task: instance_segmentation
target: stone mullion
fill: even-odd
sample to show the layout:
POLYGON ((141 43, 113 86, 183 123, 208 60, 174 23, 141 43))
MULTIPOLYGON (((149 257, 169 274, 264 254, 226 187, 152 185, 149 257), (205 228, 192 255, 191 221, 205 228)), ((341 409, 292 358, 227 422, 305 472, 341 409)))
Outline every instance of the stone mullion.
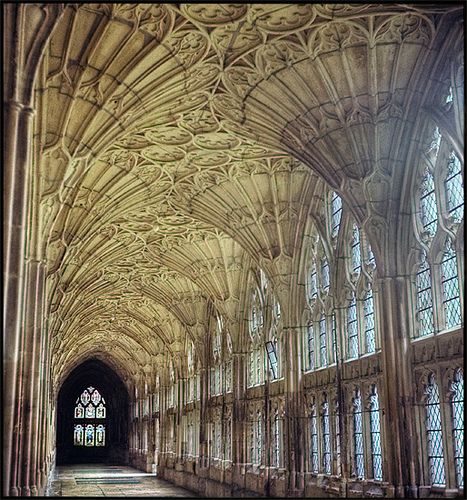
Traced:
POLYGON ((200 370, 200 413, 199 446, 199 451, 200 467, 207 467, 209 462, 208 451, 208 436, 206 436, 206 419, 207 413, 208 393, 209 373, 209 368, 203 367, 200 370))
POLYGON ((245 463, 245 459, 243 447, 244 437, 243 435, 245 427, 244 416, 245 415, 244 394, 245 389, 244 384, 244 365, 245 353, 232 353, 232 382, 233 386, 232 423, 231 429, 232 435, 232 440, 231 455, 234 473, 236 477, 241 477, 243 465, 245 463))
POLYGON ((300 377, 298 343, 297 329, 293 328, 284 328, 285 343, 286 347, 285 351, 289 353, 286 361, 285 380, 285 417, 286 415, 285 429, 286 455, 287 459, 284 464, 288 474, 288 492, 293 495, 298 490, 303 490, 304 485, 303 456, 300 438, 303 426, 300 425, 300 396, 299 385, 300 377))
POLYGON ((386 411, 385 415, 386 419, 383 427, 386 432, 383 448, 386 459, 383 465, 386 469, 383 473, 387 481, 394 484, 396 496, 405 496, 409 489, 413 494, 416 489, 415 472, 417 456, 417 452, 415 448, 416 436, 413 426, 414 417, 413 412, 413 397, 412 390, 410 333, 407 329, 407 292, 410 288, 407 277, 384 277, 377 280, 378 287, 380 291, 379 297, 383 298, 379 303, 383 370, 386 380, 394 380, 394 383, 386 383, 383 394, 386 411))

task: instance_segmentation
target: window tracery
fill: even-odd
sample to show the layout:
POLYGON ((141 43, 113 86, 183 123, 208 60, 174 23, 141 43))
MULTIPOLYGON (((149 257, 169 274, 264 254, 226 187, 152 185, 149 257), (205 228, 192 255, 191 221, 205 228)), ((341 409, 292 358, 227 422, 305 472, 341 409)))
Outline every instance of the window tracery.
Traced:
POLYGON ((106 418, 106 408, 104 399, 98 390, 91 386, 81 393, 80 397, 78 397, 75 404, 74 413, 75 424, 74 425, 74 446, 105 446, 105 425, 98 421, 106 418), (76 420, 82 420, 82 423, 76 422, 76 420))
POLYGON ((415 306, 413 338, 423 337, 461 325, 463 320, 459 282, 459 273, 454 242, 459 238, 458 229, 463 220, 464 206, 462 164, 449 142, 441 133, 438 127, 433 125, 429 131, 430 135, 429 143, 419 168, 420 176, 415 178, 414 188, 417 202, 414 210, 415 236, 419 252, 419 259, 413 270, 413 292, 415 296, 415 306), (441 311, 437 316, 433 315, 434 310, 441 311))

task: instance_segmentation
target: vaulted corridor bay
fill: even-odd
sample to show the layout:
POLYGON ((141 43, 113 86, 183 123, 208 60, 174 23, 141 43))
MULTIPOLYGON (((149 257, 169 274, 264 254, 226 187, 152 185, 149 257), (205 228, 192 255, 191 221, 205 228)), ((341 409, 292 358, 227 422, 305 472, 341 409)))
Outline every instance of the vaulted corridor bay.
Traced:
POLYGON ((122 495, 170 492, 165 481, 204 497, 419 498, 464 497, 464 277, 465 1, 415 3, 405 3, 43 3, 2 3, 4 26, 4 257, 3 496, 42 496, 56 479, 63 494, 122 495))
POLYGON ((56 476, 52 483, 50 496, 76 497, 123 496, 133 497, 137 496, 160 497, 197 497, 193 493, 180 487, 174 486, 169 482, 156 478, 154 474, 142 472, 127 466, 108 466, 97 464, 84 464, 80 465, 58 466, 56 472, 56 476))

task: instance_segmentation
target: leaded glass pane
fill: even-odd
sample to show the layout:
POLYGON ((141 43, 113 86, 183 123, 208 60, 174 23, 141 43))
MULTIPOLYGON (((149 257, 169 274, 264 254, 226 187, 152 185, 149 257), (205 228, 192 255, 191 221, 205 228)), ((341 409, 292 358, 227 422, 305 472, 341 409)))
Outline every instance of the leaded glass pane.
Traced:
POLYGON ((427 169, 424 174, 421 185, 421 195, 420 199, 421 217, 422 226, 427 233, 432 236, 436 233, 437 227, 438 214, 436 202, 434 179, 430 171, 427 169))
POLYGON ((367 263, 370 264, 376 265, 376 261, 370 244, 368 244, 367 247, 367 263))
POLYGON ((332 192, 331 199, 331 237, 334 238, 338 233, 340 225, 342 213, 342 202, 340 198, 336 192, 332 192))
POLYGON ((86 408, 85 413, 85 417, 88 418, 95 418, 95 407, 92 405, 88 405, 86 408))
POLYGON ((450 328, 461 324, 461 314, 459 285, 457 269, 457 261, 455 252, 449 237, 446 241, 443 258, 441 263, 442 273, 443 297, 443 301, 445 313, 445 327, 450 328))
POLYGON ((280 427, 279 414, 276 408, 274 415, 274 439, 273 462, 273 466, 280 467, 280 441, 281 437, 280 432, 280 427))
POLYGON ((365 332, 366 352, 369 353, 375 352, 375 322, 374 311, 373 294, 371 289, 366 292, 363 304, 364 314, 364 326, 365 332))
POLYGON ((83 391, 83 392, 81 396, 81 400, 84 406, 85 406, 89 403, 90 399, 90 395, 88 391, 88 390, 83 391))
POLYGON ((353 295, 352 299, 348 307, 347 312, 347 325, 348 347, 348 358, 353 358, 358 357, 358 333, 357 316, 357 312, 355 296, 353 295))
POLYGON ((419 335, 423 336, 431 334, 434 330, 433 315, 433 308, 431 282, 431 274, 429 265, 424 256, 416 276, 417 297, 416 298, 416 317, 418 321, 419 335))
POLYGON ((340 421, 339 408, 339 404, 337 400, 335 400, 335 425, 336 447, 336 459, 337 475, 341 475, 341 465, 340 444, 340 421))
POLYGON ((322 419, 322 425, 323 447, 323 472, 326 474, 331 474, 331 440, 330 431, 329 408, 329 403, 325 400, 323 404, 322 419))
POLYGON ((452 422, 453 436, 454 454, 456 481, 458 488, 464 488, 464 384, 462 371, 458 369, 455 373, 451 387, 452 395, 451 401, 452 409, 452 422))
POLYGON ((308 368, 309 370, 313 370, 315 369, 314 348, 314 332, 313 325, 309 323, 307 331, 308 334, 307 337, 307 341, 308 363, 308 368))
POLYGON ((461 164, 459 159, 455 153, 451 152, 449 159, 448 168, 445 184, 447 208, 453 221, 459 222, 463 219, 464 211, 464 194, 462 184, 462 177, 461 164))
POLYGON ((80 403, 75 407, 74 418, 84 418, 85 415, 83 406, 80 403))
POLYGON ((354 407, 353 412, 353 433, 354 455, 354 475, 359 479, 364 479, 364 458, 363 435, 362 406, 360 392, 357 388, 353 403, 354 407))
POLYGON ((261 465, 262 455, 262 424, 261 413, 257 411, 257 423, 256 444, 256 455, 257 463, 261 465))
POLYGON ((327 353, 326 330, 326 320, 324 315, 322 315, 319 322, 320 332, 320 366, 323 367, 327 366, 327 353))
POLYGON ((376 386, 374 386, 370 398, 370 427, 371 449, 373 476, 374 480, 382 480, 382 460, 381 437, 380 423, 379 400, 376 386))
POLYGON ((105 427, 102 425, 98 425, 96 428, 96 446, 105 446, 105 427))
POLYGON ((427 397, 425 406, 426 410, 426 425, 428 453, 429 471, 430 480, 432 485, 445 485, 445 473, 442 435, 441 418, 439 398, 439 391, 433 375, 431 375, 426 390, 427 397))
POLYGON ((94 427, 92 424, 88 424, 87 426, 86 424, 85 439, 85 446, 94 446, 94 427))
POLYGON ((83 426, 78 424, 74 426, 74 445, 77 446, 81 446, 83 445, 84 431, 83 426))
POLYGON ((332 347, 332 359, 335 364, 337 362, 338 354, 337 334, 336 323, 336 319, 335 312, 333 312, 331 318, 331 325, 332 347))
POLYGON ((314 263, 313 264, 310 271, 309 280, 309 297, 311 301, 317 297, 317 276, 316 267, 314 263))
POLYGON ((98 389, 95 389, 92 394, 91 399, 92 403, 97 406, 101 398, 101 396, 97 390, 98 389))
POLYGON ((318 473, 319 469, 318 448, 317 418, 315 405, 313 405, 310 417, 310 435, 311 439, 310 448, 310 460, 311 472, 318 473))
POLYGON ((351 251, 352 264, 352 268, 353 272, 358 274, 360 270, 361 264, 361 258, 360 237, 360 233, 358 228, 356 224, 354 224, 352 232, 351 251))
POLYGON ((323 289, 326 293, 329 289, 330 285, 330 280, 329 265, 327 260, 326 257, 323 257, 321 263, 321 267, 322 283, 323 289))

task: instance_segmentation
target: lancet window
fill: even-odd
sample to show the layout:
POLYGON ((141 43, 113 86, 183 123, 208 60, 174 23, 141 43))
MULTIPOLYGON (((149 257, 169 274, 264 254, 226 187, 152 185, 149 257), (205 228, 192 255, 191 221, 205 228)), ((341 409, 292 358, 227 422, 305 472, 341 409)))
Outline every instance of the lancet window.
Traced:
POLYGON ((351 239, 349 252, 347 280, 348 296, 346 326, 346 359, 353 359, 363 355, 375 352, 377 347, 375 304, 373 288, 373 283, 375 267, 375 259, 371 247, 364 234, 354 222, 350 225, 351 239))
POLYGON ((454 450, 454 460, 456 480, 456 484, 458 488, 464 488, 464 385, 463 374, 461 370, 456 368, 451 386, 451 401, 453 446, 454 450))
POLYGON ((359 479, 363 479, 365 474, 364 446, 363 435, 363 425, 362 402, 360 391, 357 387, 353 401, 353 475, 359 479))
POLYGON ((456 254, 456 241, 462 237, 458 230, 464 215, 463 174, 462 164, 449 141, 441 133, 438 127, 432 126, 427 146, 422 158, 414 184, 415 203, 413 209, 414 234, 417 248, 416 261, 412 266, 414 302, 415 308, 413 334, 414 338, 435 334, 461 325, 463 321, 462 296, 459 284, 462 280, 456 254), (435 316, 432 311, 440 311, 435 316))
POLYGON ((86 446, 90 447, 97 446, 105 446, 106 437, 105 432, 106 404, 104 399, 98 390, 91 386, 83 391, 76 401, 74 409, 74 446, 86 446))

